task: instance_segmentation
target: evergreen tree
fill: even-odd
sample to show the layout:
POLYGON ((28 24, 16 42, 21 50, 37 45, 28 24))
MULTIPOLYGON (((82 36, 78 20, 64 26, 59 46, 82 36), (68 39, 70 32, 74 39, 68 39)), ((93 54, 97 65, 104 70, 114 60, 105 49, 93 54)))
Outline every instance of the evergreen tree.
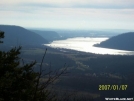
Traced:
MULTIPOLYGON (((62 74, 67 70, 65 69, 60 72, 58 70, 54 76, 50 76, 51 75, 51 71, 43 75, 47 77, 47 81, 41 82, 40 81, 43 72, 42 70, 42 66, 43 60, 45 56, 47 50, 46 50, 42 60, 40 68, 40 72, 36 72, 33 70, 33 66, 37 63, 35 61, 29 64, 23 64, 23 62, 20 62, 21 58, 19 56, 21 48, 22 47, 16 48, 16 47, 7 52, 3 51, 0 51, 0 101, 51 101, 55 100, 54 96, 51 96, 50 92, 48 92, 47 87, 49 85, 55 80, 62 74), (49 76, 47 76, 48 74, 49 76)), ((4 32, 0 32, 0 39, 3 38, 4 38, 4 32)), ((3 42, 1 41, 0 41, 1 43, 3 42)))

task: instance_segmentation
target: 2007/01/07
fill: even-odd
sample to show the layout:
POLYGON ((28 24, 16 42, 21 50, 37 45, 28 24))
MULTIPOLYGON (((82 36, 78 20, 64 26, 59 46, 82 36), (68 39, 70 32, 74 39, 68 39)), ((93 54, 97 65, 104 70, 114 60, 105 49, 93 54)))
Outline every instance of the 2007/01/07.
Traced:
POLYGON ((128 85, 99 85, 99 90, 127 90, 128 85))

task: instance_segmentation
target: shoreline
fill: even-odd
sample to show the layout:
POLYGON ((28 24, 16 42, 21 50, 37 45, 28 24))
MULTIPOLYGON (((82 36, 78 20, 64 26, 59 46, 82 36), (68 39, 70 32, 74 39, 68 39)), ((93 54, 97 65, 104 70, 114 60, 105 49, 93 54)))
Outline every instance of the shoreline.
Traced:
POLYGON ((133 55, 121 54, 98 54, 100 53, 96 54, 98 53, 85 52, 71 49, 62 48, 58 48, 44 45, 46 47, 59 51, 64 53, 68 53, 72 54, 70 53, 74 54, 78 53, 76 54, 86 54, 90 55, 88 54, 95 55, 100 55, 105 56, 103 55, 116 56, 134 56, 134 53, 133 55))

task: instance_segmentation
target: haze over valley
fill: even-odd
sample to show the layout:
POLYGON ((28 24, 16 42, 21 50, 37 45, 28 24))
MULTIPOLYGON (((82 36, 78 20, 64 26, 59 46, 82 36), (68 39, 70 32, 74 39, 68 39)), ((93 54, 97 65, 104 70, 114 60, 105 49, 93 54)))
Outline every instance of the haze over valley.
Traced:
POLYGON ((39 101, 44 98, 47 101, 56 101, 48 99, 57 99, 57 101, 105 101, 106 98, 128 98, 133 101, 134 97, 134 26, 134 0, 54 0, 2 0, 0 3, 0 14, 1 12, 0 21, 0 100, 5 101, 39 101))

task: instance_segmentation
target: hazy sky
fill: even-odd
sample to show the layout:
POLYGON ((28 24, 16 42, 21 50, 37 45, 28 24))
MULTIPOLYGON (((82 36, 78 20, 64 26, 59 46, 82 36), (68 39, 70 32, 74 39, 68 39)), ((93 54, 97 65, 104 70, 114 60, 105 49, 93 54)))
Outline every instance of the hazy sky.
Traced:
POLYGON ((0 24, 4 24, 17 25, 25 27, 29 27, 48 28, 57 28, 70 29, 68 28, 75 29, 134 29, 134 0, 1 0, 0 3, 0 24))

